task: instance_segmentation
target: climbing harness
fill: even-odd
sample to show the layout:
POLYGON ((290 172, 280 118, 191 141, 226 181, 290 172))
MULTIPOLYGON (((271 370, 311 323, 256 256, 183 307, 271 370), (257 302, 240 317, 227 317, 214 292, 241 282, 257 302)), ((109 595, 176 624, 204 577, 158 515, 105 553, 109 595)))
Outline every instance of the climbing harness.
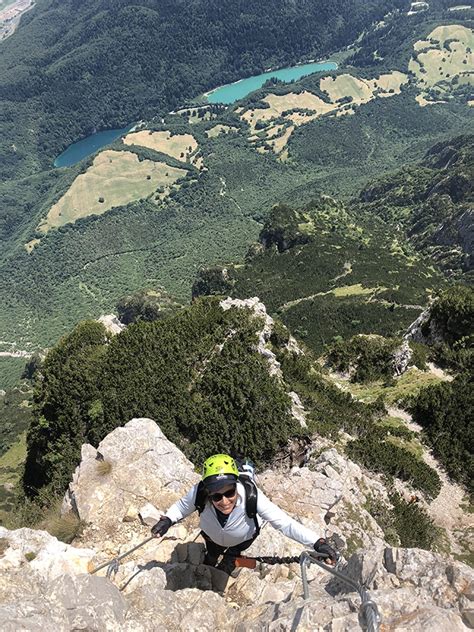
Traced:
POLYGON ((90 572, 90 574, 93 574, 106 567, 107 567, 106 576, 109 579, 119 571, 119 565, 121 560, 129 555, 136 550, 140 548, 153 539, 155 539, 155 536, 151 536, 146 539, 128 551, 97 567, 90 572))
POLYGON ((301 555, 299 559, 303 584, 303 592, 305 600, 309 597, 309 593, 307 575, 307 567, 311 562, 316 564, 334 576, 350 586, 358 592, 361 599, 360 614, 360 621, 362 626, 369 632, 378 632, 381 621, 381 616, 375 603, 370 597, 365 587, 358 582, 352 579, 338 570, 337 567, 333 568, 321 562, 319 558, 323 557, 312 552, 304 551, 301 555))

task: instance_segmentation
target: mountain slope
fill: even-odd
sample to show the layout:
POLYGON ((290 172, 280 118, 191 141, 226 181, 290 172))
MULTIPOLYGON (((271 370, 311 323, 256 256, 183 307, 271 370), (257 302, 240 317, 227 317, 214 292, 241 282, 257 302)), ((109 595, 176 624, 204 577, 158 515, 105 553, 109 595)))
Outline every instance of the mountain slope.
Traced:
POLYGON ((277 314, 290 329, 318 354, 336 337, 348 337, 359 333, 393 335, 406 329, 416 318, 427 301, 431 291, 443 282, 441 277, 421 258, 410 252, 382 222, 377 223, 360 215, 351 215, 345 206, 324 195, 306 207, 297 210, 284 206, 274 208, 259 236, 260 244, 250 250, 246 264, 201 271, 193 287, 194 295, 218 293, 242 297, 257 294, 267 305, 270 313, 277 314))
MULTIPOLYGON (((290 348, 288 335, 281 337, 266 313, 264 306, 255 301, 246 303, 202 299, 171 317, 152 323, 140 322, 129 327, 113 339, 109 339, 102 324, 96 322, 82 323, 49 353, 41 370, 41 385, 37 395, 37 414, 28 434, 28 453, 24 481, 25 491, 32 496, 45 487, 51 492, 65 486, 79 458, 80 447, 84 440, 97 443, 112 429, 134 415, 153 415, 160 418, 163 427, 197 462, 211 452, 221 452, 223 436, 232 452, 246 454, 258 462, 267 462, 286 445, 289 438, 308 434, 310 428, 327 417, 334 426, 365 424, 370 415, 370 410, 352 403, 334 387, 325 386, 317 396, 317 407, 308 396, 308 419, 293 412, 295 407, 291 395, 299 371, 302 376, 308 371, 307 362, 290 348), (344 415, 349 406, 351 416, 344 415)), ((318 390, 322 377, 307 375, 309 386, 318 390)))
POLYGON ((2 177, 13 177, 48 167, 57 154, 72 142, 96 129, 122 126, 141 119, 168 112, 185 99, 194 97, 210 88, 260 71, 267 66, 295 62, 307 55, 317 56, 349 44, 368 23, 381 18, 394 3, 386 0, 317 2, 305 0, 296 4, 289 0, 272 0, 258 7, 248 0, 198 0, 194 1, 118 0, 111 5, 107 0, 67 1, 44 0, 25 16, 15 35, 2 43, 0 78, 3 113, 1 129, 2 143, 2 177))
MULTIPOLYGON (((330 76, 313 75, 291 85, 270 85, 225 110, 217 108, 201 117, 185 113, 153 117, 144 128, 114 143, 111 148, 70 168, 53 170, 0 184, 1 205, 0 295, 4 304, 0 317, 0 345, 6 350, 17 348, 30 352, 51 345, 83 317, 96 317, 113 309, 120 297, 141 289, 159 286, 180 299, 188 300, 197 269, 218 263, 242 261, 251 242, 255 240, 272 207, 279 202, 303 206, 323 192, 348 198, 383 173, 422 156, 432 144, 460 134, 469 123, 471 112, 460 94, 444 103, 420 107, 418 79, 409 74, 405 58, 401 70, 342 67, 330 76), (170 134, 177 147, 181 141, 181 151, 170 150, 162 138, 170 134)), ((434 32, 433 16, 417 19, 405 45, 411 60, 415 45, 434 32)), ((436 46, 441 47, 452 31, 458 36, 464 61, 469 33, 467 23, 446 28, 436 46)), ((399 304, 420 305, 424 301, 415 297, 399 304)), ((357 315, 348 319, 348 311, 341 320, 346 321, 361 320, 357 315)), ((393 323, 386 310, 378 315, 393 323)), ((459 77, 465 67, 459 57, 459 77)), ((405 248, 401 237, 396 235, 400 248, 405 248)), ((291 324, 303 331, 298 319, 291 324)), ((328 337, 339 335, 336 326, 328 337)), ((342 268, 334 271, 333 277, 344 272, 342 268)), ((331 303, 332 294, 323 299, 331 303)))
POLYGON ((395 227, 401 227, 415 248, 428 255, 448 272, 472 272, 474 248, 473 182, 474 170, 474 136, 467 135, 434 145, 420 163, 409 166, 397 173, 372 184, 361 192, 355 208, 356 212, 369 212, 381 217, 395 227))

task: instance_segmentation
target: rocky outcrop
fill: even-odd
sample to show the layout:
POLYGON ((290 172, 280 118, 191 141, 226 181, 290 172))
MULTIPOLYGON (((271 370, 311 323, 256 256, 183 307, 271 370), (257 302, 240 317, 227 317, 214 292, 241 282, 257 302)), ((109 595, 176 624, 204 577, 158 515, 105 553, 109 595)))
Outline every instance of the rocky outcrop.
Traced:
POLYGON ((120 333, 126 326, 113 314, 108 315, 104 315, 99 318, 98 322, 102 323, 109 334, 116 335, 120 333))
MULTIPOLYGON (((75 546, 65 545, 46 533, 25 528, 15 531, 0 529, 0 629, 10 632, 41 629, 45 632, 84 630, 137 632, 157 630, 226 630, 240 632, 251 630, 335 630, 351 632, 360 628, 358 595, 317 566, 309 567, 309 599, 304 600, 298 564, 262 565, 255 570, 243 568, 235 579, 202 564, 204 548, 195 515, 171 528, 164 540, 152 540, 124 559, 110 581, 104 577, 105 569, 91 576, 87 571, 148 538, 149 530, 138 518, 158 514, 199 478, 192 465, 150 419, 136 419, 109 434, 96 450, 89 445, 83 448, 83 460, 76 471, 64 505, 71 508, 71 501, 86 525, 75 546)), ((358 466, 342 457, 335 448, 319 450, 316 444, 304 467, 280 472, 268 470, 258 475, 258 485, 275 502, 309 527, 344 546, 345 540, 357 540, 361 547, 343 565, 343 572, 367 586, 382 615, 385 629, 438 632, 467 630, 473 623, 474 572, 469 567, 426 551, 388 547, 377 524, 363 508, 368 498, 386 494, 382 484, 369 478, 358 466)), ((298 555, 303 548, 266 524, 247 555, 298 555)))
POLYGON ((312 234, 314 231, 314 224, 307 214, 282 204, 273 207, 273 208, 260 233, 259 237, 259 241, 265 249, 275 246, 280 253, 285 251, 298 245, 303 245, 309 243, 312 239, 312 234))
POLYGON ((401 346, 396 349, 393 354, 393 370, 395 376, 399 376, 403 374, 408 368, 410 364, 413 354, 408 342, 404 340, 401 345, 401 346))
POLYGON ((116 429, 103 440, 96 449, 89 445, 82 446, 81 463, 75 472, 63 505, 63 512, 74 510, 81 520, 103 533, 109 531, 113 532, 120 536, 122 531, 126 531, 131 520, 137 519, 140 508, 148 502, 153 504, 160 510, 165 510, 199 479, 192 464, 175 445, 166 438, 156 423, 148 419, 133 419, 124 426, 116 429))
POLYGON ((227 267, 213 267, 200 269, 192 286, 192 298, 194 299, 200 296, 219 295, 230 294, 235 284, 235 280, 230 276, 227 267))
MULTIPOLYGON (((271 348, 270 342, 274 329, 274 320, 267 312, 265 306, 258 297, 254 297, 247 299, 240 299, 228 297, 220 302, 221 308, 225 311, 232 308, 245 309, 250 310, 255 318, 259 318, 262 322, 262 326, 258 334, 257 351, 267 360, 269 373, 281 380, 283 379, 280 363, 271 348)), ((307 414, 297 393, 293 392, 287 392, 291 402, 291 413, 294 418, 303 428, 307 428, 306 419, 307 414)), ((289 336, 284 346, 290 352, 298 354, 302 353, 296 341, 292 336, 289 336)))

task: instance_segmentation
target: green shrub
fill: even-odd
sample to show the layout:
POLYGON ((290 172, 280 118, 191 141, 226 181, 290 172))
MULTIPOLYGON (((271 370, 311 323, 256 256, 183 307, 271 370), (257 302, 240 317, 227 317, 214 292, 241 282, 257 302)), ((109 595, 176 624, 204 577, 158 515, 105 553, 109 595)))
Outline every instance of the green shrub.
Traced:
POLYGON ((428 341, 433 347, 436 359, 440 364, 450 367, 457 371, 472 370, 474 358, 474 336, 471 325, 474 321, 474 291, 470 286, 457 284, 451 287, 441 293, 432 305, 429 318, 422 328, 422 333, 427 337, 428 341))
POLYGON ((393 505, 393 525, 400 539, 400 545, 403 547, 415 547, 429 550, 433 548, 439 537, 439 532, 432 520, 423 509, 414 503, 406 503, 399 494, 395 493, 390 496, 390 500, 393 505))
POLYGON ((394 364, 393 354, 402 341, 396 338, 392 339, 387 339, 380 336, 371 336, 359 335, 347 340, 337 340, 329 349, 327 356, 327 363, 338 371, 352 371, 352 382, 368 382, 382 379, 389 380, 393 378, 394 364))
POLYGON ((411 364, 412 364, 421 370, 426 371, 429 352, 429 347, 426 345, 412 341, 410 341, 409 345, 412 352, 411 364))
POLYGON ((423 461, 415 456, 407 450, 386 440, 386 435, 382 432, 372 431, 364 437, 348 443, 346 450, 349 457, 361 463, 370 470, 390 475, 409 482, 416 488, 424 492, 429 499, 437 496, 441 488, 441 482, 437 473, 423 461))
POLYGON ((267 360, 257 352, 257 331, 262 325, 258 319, 251 318, 248 310, 234 309, 223 311, 217 298, 198 299, 189 307, 164 320, 132 324, 106 344, 105 329, 97 323, 83 323, 48 354, 43 367, 44 378, 38 392, 35 418, 28 435, 28 454, 23 481, 25 490, 32 497, 42 488, 60 492, 65 488, 80 457, 81 443, 88 442, 96 445, 108 432, 135 417, 149 417, 155 419, 168 437, 182 448, 193 461, 199 462, 211 453, 227 451, 248 456, 257 462, 265 462, 300 429, 290 414, 290 401, 283 386, 269 373, 267 360))
POLYGON ((452 478, 467 485, 472 493, 474 489, 474 457, 473 453, 474 439, 474 426, 472 422, 474 418, 474 382, 471 374, 465 373, 456 378, 452 383, 444 383, 427 387, 421 390, 419 394, 412 402, 410 408, 414 421, 422 426, 434 453, 452 478))
POLYGON ((392 507, 377 499, 370 498, 367 502, 366 508, 383 530, 385 539, 391 546, 413 547, 432 550, 439 539, 439 532, 425 510, 416 503, 408 503, 395 491, 389 497, 392 507))

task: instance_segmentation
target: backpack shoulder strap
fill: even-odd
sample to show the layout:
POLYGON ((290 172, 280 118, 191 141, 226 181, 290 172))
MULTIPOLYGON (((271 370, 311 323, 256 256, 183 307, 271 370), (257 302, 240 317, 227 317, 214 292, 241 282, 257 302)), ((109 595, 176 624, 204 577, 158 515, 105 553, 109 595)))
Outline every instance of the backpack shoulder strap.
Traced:
POLYGON ((249 518, 253 519, 255 524, 256 530, 256 536, 259 534, 260 528, 257 517, 257 504, 258 492, 257 488, 253 479, 246 475, 240 474, 239 476, 239 480, 244 487, 246 494, 246 512, 249 518))
POLYGON ((200 481, 197 488, 196 495, 194 500, 194 504, 200 515, 203 511, 206 503, 206 496, 207 496, 203 481, 200 481))

